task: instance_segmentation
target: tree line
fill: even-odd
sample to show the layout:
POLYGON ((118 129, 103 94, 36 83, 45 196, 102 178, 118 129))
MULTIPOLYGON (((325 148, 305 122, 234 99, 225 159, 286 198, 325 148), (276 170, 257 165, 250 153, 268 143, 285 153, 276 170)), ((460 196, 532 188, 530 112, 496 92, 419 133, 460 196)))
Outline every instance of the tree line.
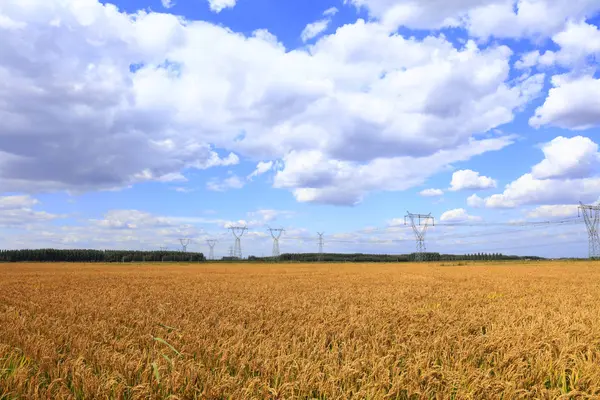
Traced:
POLYGON ((110 262, 199 262, 205 260, 204 254, 195 252, 167 251, 146 251, 122 250, 63 249, 26 249, 22 250, 0 250, 0 262, 110 262))
MULTIPOLYGON (((396 255, 382 254, 368 254, 358 253, 354 254, 340 253, 326 253, 322 254, 314 253, 286 253, 276 257, 258 257, 252 256, 248 257, 248 261, 261 262, 367 262, 412 262, 417 260, 417 253, 396 255)), ((423 261, 455 261, 478 260, 482 261, 495 260, 543 259, 542 257, 506 255, 499 253, 477 253, 457 255, 455 254, 442 254, 435 252, 427 252, 423 254, 423 261)), ((224 257, 223 261, 237 261, 234 258, 224 257)))
MULTIPOLYGON (((0 250, 0 262, 136 262, 200 262, 205 261, 204 253, 173 251, 142 251, 128 250, 58 249, 26 249, 24 250, 0 250)), ((354 254, 340 253, 286 253, 276 257, 262 257, 250 256, 246 261, 253 262, 409 262, 416 261, 417 253, 396 255, 382 254, 368 254, 358 253, 354 254)), ((424 261, 456 261, 477 260, 481 261, 498 260, 543 259, 542 257, 528 256, 524 257, 497 253, 476 253, 460 255, 450 254, 442 254, 434 252, 428 252, 423 254, 424 261)), ((243 261, 232 257, 224 257, 219 261, 232 261, 236 262, 243 261)))

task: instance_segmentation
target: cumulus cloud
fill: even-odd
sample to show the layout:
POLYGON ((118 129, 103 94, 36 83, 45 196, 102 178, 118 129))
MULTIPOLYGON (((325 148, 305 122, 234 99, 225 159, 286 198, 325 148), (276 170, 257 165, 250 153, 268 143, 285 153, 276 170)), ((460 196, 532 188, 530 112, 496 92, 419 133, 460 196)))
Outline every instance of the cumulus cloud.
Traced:
POLYGON ((496 208, 511 208, 523 205, 553 205, 576 204, 580 201, 587 203, 595 201, 600 193, 600 178, 599 174, 597 144, 586 138, 577 136, 572 138, 559 137, 542 147, 545 157, 542 161, 534 166, 530 172, 523 175, 506 186, 503 192, 485 198, 485 207, 496 208), (566 159, 560 154, 559 147, 565 154, 582 157, 580 164, 577 159, 566 159))
MULTIPOLYGON (((154 12, 122 13, 114 6, 93 1, 32 0, 26 3, 9 0, 3 2, 3 39, 0 44, 0 129, 4 135, 0 147, 0 183, 5 190, 24 191, 73 189, 88 190, 125 186, 146 180, 168 181, 185 175, 185 169, 232 165, 242 158, 283 160, 276 186, 291 190, 299 201, 354 203, 373 190, 402 190, 422 183, 425 179, 453 162, 505 147, 513 141, 509 136, 485 140, 481 135, 513 119, 514 114, 542 91, 544 75, 538 74, 510 80, 511 50, 505 46, 478 47, 472 40, 457 48, 442 36, 411 39, 390 32, 382 23, 359 21, 344 26, 304 49, 288 50, 265 29, 246 36, 212 24, 154 12), (304 167, 298 158, 318 161, 304 167), (49 46, 39 36, 59 45, 49 46)), ((233 6, 231 0, 214 7, 233 6)))
POLYGON ((587 137, 577 136, 570 138, 560 136, 545 144, 542 148, 545 158, 539 163, 532 168, 532 176, 536 179, 578 179, 587 177, 600 170, 600 154, 597 144, 587 137))
POLYGON ((473 194, 467 198, 467 205, 471 207, 476 208, 483 207, 485 204, 485 200, 477 195, 478 194, 473 194))
POLYGON ((537 108, 534 115, 528 120, 531 126, 538 128, 544 125, 550 125, 573 130, 584 130, 600 125, 600 80, 588 75, 573 77, 566 75, 555 75, 551 80, 553 87, 549 91, 548 95, 543 105, 537 108))
POLYGON ((535 67, 548 67, 556 64, 560 66, 579 70, 596 61, 600 53, 600 31, 597 26, 581 21, 568 21, 563 30, 559 32, 552 37, 552 41, 559 47, 559 51, 548 50, 542 53, 538 50, 531 51, 522 55, 521 59, 515 63, 515 67, 521 69, 535 67))
POLYGON ((449 210, 441 214, 440 221, 449 222, 477 221, 481 220, 481 217, 477 216, 473 216, 469 215, 467 211, 463 208, 458 208, 456 209, 449 210))
POLYGON ((479 172, 468 170, 461 170, 453 172, 449 190, 453 191, 466 190, 481 190, 495 188, 497 184, 495 180, 489 177, 484 176, 480 176, 479 172))
POLYGON ((419 192, 420 195, 426 197, 432 197, 441 196, 444 194, 443 190, 439 189, 429 188, 430 189, 421 190, 423 191, 419 192))
POLYGON ((399 191, 423 184, 429 176, 444 169, 449 163, 467 160, 475 155, 504 148, 512 143, 512 138, 498 138, 471 142, 452 150, 441 150, 431 156, 418 158, 414 157, 396 157, 389 159, 378 159, 366 165, 344 161, 328 160, 319 152, 292 152, 284 158, 285 168, 276 173, 274 186, 280 188, 297 188, 292 191, 299 202, 312 202, 342 205, 354 205, 360 203, 369 191, 377 190, 399 191))
POLYGON ((227 8, 232 8, 236 6, 237 0, 208 0, 209 6, 212 11, 216 13, 220 13, 223 10, 227 8))
POLYGON ((550 36, 562 30, 567 20, 578 20, 593 16, 600 8, 600 4, 594 0, 579 0, 575 1, 561 0, 511 0, 501 1, 497 0, 435 1, 393 0, 348 0, 344 2, 366 8, 371 16, 380 20, 388 29, 393 30, 400 26, 416 29, 434 29, 460 27, 466 28, 470 35, 482 38, 493 36, 501 38, 540 37, 550 36))

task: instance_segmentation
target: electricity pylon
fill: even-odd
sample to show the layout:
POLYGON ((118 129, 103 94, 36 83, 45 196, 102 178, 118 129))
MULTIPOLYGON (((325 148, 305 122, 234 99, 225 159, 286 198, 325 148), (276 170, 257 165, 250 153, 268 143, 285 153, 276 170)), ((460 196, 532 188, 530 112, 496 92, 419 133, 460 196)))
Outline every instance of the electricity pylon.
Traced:
POLYGON ((231 226, 233 227, 229 227, 235 239, 235 243, 232 257, 242 259, 241 238, 246 230, 248 230, 246 226, 241 227, 237 226, 231 226))
POLYGON ((272 228, 268 228, 273 239, 272 256, 274 257, 278 257, 280 256, 279 243, 279 239, 284 231, 284 229, 280 228, 276 229, 272 228))
POLYGON ((180 238, 179 240, 181 244, 182 248, 182 252, 187 252, 187 246, 190 244, 191 240, 192 239, 186 238, 180 238))
POLYGON ((323 249, 324 243, 323 238, 324 232, 317 232, 319 237, 318 242, 318 261, 320 262, 322 261, 323 249))
POLYGON ((595 259, 600 258, 600 239, 599 235, 600 211, 600 206, 594 205, 585 205, 580 202, 580 206, 577 208, 582 212, 588 233, 589 249, 589 259, 595 259))
POLYGON ((405 218, 405 226, 407 223, 407 218, 410 219, 412 228, 414 232, 416 240, 416 249, 415 260, 419 262, 424 261, 424 255, 426 251, 425 242, 425 236, 430 220, 434 226, 434 219, 431 215, 431 213, 426 215, 424 214, 415 214, 408 212, 405 218), (423 224, 421 224, 421 220, 425 220, 423 224))
POLYGON ((218 241, 214 239, 210 239, 206 241, 209 247, 209 255, 208 259, 210 260, 214 260, 214 248, 217 242, 218 241))

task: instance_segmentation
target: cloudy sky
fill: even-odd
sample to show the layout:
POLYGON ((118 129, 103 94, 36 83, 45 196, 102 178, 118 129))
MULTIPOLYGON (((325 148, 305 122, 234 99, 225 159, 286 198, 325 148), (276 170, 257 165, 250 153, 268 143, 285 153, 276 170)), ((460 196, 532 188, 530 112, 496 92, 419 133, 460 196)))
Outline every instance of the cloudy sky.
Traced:
POLYGON ((250 228, 242 243, 244 255, 270 254, 268 227, 286 228, 281 251, 317 251, 316 232, 325 232, 326 251, 407 252, 414 250, 413 231, 403 223, 406 212, 431 214, 438 225, 428 231, 428 250, 446 252, 482 251, 553 256, 587 256, 587 237, 584 222, 575 220, 578 202, 593 203, 600 198, 600 73, 600 2, 596 0, 123 0, 115 3, 93 0, 1 0, 0 5, 0 186, 0 236, 4 247, 176 248, 180 236, 194 239, 188 250, 206 251, 205 239, 218 238, 217 255, 225 255, 232 241, 225 227, 242 223, 250 228))

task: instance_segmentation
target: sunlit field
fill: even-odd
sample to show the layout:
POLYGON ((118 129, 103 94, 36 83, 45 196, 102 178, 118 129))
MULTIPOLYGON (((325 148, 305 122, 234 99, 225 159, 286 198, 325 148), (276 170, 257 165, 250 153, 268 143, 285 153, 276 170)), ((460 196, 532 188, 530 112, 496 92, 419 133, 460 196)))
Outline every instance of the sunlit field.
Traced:
POLYGON ((529 263, 450 264, 200 264, 180 265, 158 264, 0 264, 0 399, 30 398, 110 398, 297 399, 422 399, 468 399, 593 398, 600 395, 600 263, 529 263))

